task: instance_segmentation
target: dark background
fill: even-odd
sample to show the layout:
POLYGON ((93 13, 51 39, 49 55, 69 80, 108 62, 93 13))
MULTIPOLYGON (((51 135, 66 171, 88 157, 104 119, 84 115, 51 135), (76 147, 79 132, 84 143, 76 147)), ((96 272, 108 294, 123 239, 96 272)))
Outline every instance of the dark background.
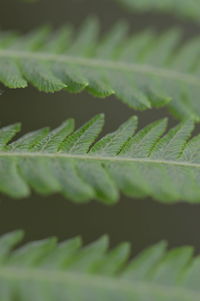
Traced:
MULTIPOLYGON (((200 247, 199 229, 200 225, 200 206, 180 203, 173 206, 158 203, 150 199, 142 200, 128 199, 122 196, 120 202, 113 207, 107 207, 96 202, 81 206, 72 204, 60 196, 56 195, 46 198, 34 195, 27 199, 15 201, 4 196, 0 196, 0 234, 19 228, 26 230, 26 240, 43 238, 49 236, 56 236, 60 239, 68 238, 80 234, 86 242, 92 241, 107 232, 111 239, 111 244, 114 245, 124 240, 131 241, 134 254, 143 248, 165 238, 169 243, 169 247, 186 244, 194 245, 198 251, 200 247)), ((175 25, 183 27, 186 38, 200 32, 200 26, 166 15, 150 14, 140 15, 129 12, 110 0, 43 0, 30 4, 15 0, 0 0, 0 26, 2 30, 14 29, 22 32, 26 32, 35 27, 47 23, 56 28, 65 23, 72 23, 77 28, 88 15, 98 15, 102 26, 102 32, 107 31, 117 20, 124 19, 130 22, 131 31, 136 31, 153 25, 160 31, 175 25)), ((1 87, 4 92, 0 99, 0 118, 1 124, 5 125, 20 121, 23 125, 23 132, 37 129, 47 125, 53 127, 59 125, 65 118, 74 117, 78 126, 85 122, 96 113, 105 112, 107 124, 104 133, 113 130, 130 116, 135 113, 113 97, 108 98, 104 100, 95 98, 85 93, 78 95, 73 95, 66 92, 60 92, 53 95, 40 93, 31 87, 19 90, 11 90, 1 87)), ((165 109, 137 113, 140 117, 140 127, 155 119, 168 115, 165 109)), ((175 124, 174 120, 170 116, 170 124, 175 124)))

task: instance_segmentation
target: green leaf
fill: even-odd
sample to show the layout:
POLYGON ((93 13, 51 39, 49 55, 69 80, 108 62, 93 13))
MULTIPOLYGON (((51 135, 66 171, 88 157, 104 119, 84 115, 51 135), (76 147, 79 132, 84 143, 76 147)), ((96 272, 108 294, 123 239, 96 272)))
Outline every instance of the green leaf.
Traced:
POLYGON ((70 239, 63 243, 57 244, 54 238, 27 244, 19 248, 12 250, 14 243, 20 242, 21 238, 18 231, 0 237, 0 254, 4 254, 4 261, 0 263, 0 299, 5 301, 46 300, 69 300, 84 301, 88 300, 107 301, 125 301, 198 301, 200 297, 200 266, 199 257, 193 258, 193 249, 190 247, 180 247, 170 251, 166 251, 166 242, 159 243, 145 250, 135 258, 131 260, 129 258, 130 247, 128 243, 123 243, 112 250, 108 249, 108 240, 105 235, 97 241, 87 246, 81 247, 81 242, 79 238, 70 239))
POLYGON ((99 114, 93 118, 79 129, 74 131, 74 121, 69 119, 56 129, 51 131, 46 128, 27 134, 16 140, 9 142, 19 130, 19 124, 5 127, 0 130, 0 192, 15 198, 27 197, 33 190, 39 194, 46 195, 60 193, 72 201, 82 203, 95 199, 108 204, 114 204, 119 198, 119 192, 131 197, 151 197, 160 201, 170 203, 180 201, 195 202, 199 203, 200 197, 199 179, 200 175, 200 135, 190 138, 194 127, 193 121, 189 120, 179 124, 165 133, 168 119, 159 120, 136 132, 137 126, 137 117, 133 116, 112 133, 108 134, 97 141, 96 140, 102 129, 104 122, 104 114, 99 114))
POLYGON ((176 16, 189 19, 199 23, 200 13, 200 1, 198 0, 186 1, 188 0, 174 0, 176 1, 170 0, 159 1, 157 0, 139 0, 141 1, 135 0, 114 0, 116 3, 116 1, 122 4, 130 10, 132 8, 133 12, 137 11, 142 12, 156 11, 164 13, 168 13, 176 16))
POLYGON ((199 38, 192 39, 180 46, 182 35, 180 31, 175 29, 159 34, 152 31, 141 32, 131 37, 127 35, 128 27, 125 23, 118 23, 107 33, 105 37, 99 38, 99 25, 96 19, 88 19, 77 34, 72 34, 72 29, 69 25, 51 33, 48 27, 41 28, 29 34, 20 36, 10 33, 0 34, 0 82, 11 88, 24 88, 30 83, 38 89, 45 92, 54 92, 64 89, 74 93, 78 93, 85 89, 96 97, 106 97, 113 94, 129 107, 140 110, 167 105, 171 112, 177 117, 183 119, 188 117, 196 121, 200 121, 200 110, 198 100, 200 92, 199 83, 199 38))

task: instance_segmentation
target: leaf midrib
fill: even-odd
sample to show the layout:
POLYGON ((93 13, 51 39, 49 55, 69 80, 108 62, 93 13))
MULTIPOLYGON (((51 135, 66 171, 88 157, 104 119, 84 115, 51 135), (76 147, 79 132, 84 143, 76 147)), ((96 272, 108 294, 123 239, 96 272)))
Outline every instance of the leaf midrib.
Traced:
POLYGON ((174 70, 157 67, 145 64, 139 64, 127 62, 122 62, 107 60, 92 58, 84 58, 73 56, 64 55, 56 54, 51 54, 43 52, 39 52, 12 50, 0 50, 0 57, 4 58, 25 59, 23 58, 31 59, 60 62, 89 67, 97 67, 103 69, 108 69, 122 71, 128 71, 137 72, 143 74, 149 74, 170 79, 171 80, 176 80, 191 84, 199 87, 199 77, 188 73, 179 72, 174 70))
POLYGON ((100 162, 118 162, 140 163, 145 163, 160 164, 172 166, 189 167, 196 168, 200 168, 200 163, 195 163, 184 161, 165 160, 163 159, 141 158, 130 157, 114 156, 101 156, 99 155, 81 154, 62 153, 56 152, 58 153, 36 152, 25 152, 7 151, 9 152, 0 151, 0 159, 8 157, 7 158, 11 157, 16 158, 47 158, 58 159, 62 158, 69 159, 89 161, 100 162))
POLYGON ((18 268, 14 267, 0 267, 0 279, 11 280, 28 281, 26 280, 41 282, 46 282, 54 284, 63 284, 65 285, 70 283, 74 285, 83 287, 88 286, 91 290, 91 287, 98 288, 103 290, 108 289, 114 290, 116 292, 126 292, 134 294, 141 294, 146 294, 150 295, 151 293, 161 297, 167 297, 172 300, 176 300, 173 298, 183 298, 183 300, 187 300, 198 301, 200 297, 200 292, 194 291, 188 288, 172 286, 168 286, 156 283, 149 283, 146 281, 136 281, 128 280, 121 278, 113 278, 106 276, 101 276, 92 274, 90 275, 86 273, 78 273, 66 271, 47 270, 39 268, 34 268, 22 267, 18 268))

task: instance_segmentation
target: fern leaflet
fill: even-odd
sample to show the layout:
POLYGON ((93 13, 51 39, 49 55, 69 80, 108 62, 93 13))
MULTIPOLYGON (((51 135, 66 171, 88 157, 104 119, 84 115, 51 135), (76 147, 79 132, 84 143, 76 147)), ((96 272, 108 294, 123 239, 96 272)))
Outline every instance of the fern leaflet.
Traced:
POLYGON ((122 101, 133 108, 141 110, 153 107, 158 107, 168 104, 169 109, 179 118, 189 117, 196 121, 200 120, 200 109, 198 100, 200 92, 199 83, 199 38, 192 40, 181 47, 177 47, 181 36, 180 31, 174 30, 165 33, 161 36, 150 31, 143 32, 131 38, 127 38, 127 26, 123 23, 119 23, 98 43, 98 33, 99 27, 96 20, 90 19, 84 24, 76 38, 71 39, 71 27, 65 27, 52 34, 46 27, 24 36, 16 36, 11 33, 2 33, 0 37, 0 82, 11 88, 25 88, 29 82, 38 89, 47 92, 53 92, 65 89, 71 92, 79 92, 85 89, 97 97, 104 97, 114 94, 122 101))
POLYGON ((200 135, 188 141, 194 126, 192 121, 183 122, 162 136, 166 128, 167 120, 164 119, 153 123, 136 133, 137 123, 137 117, 132 117, 118 128, 119 129, 94 143, 104 124, 104 116, 100 113, 79 129, 73 132, 74 124, 73 120, 68 120, 55 130, 51 131, 46 128, 28 134, 13 142, 8 143, 20 129, 19 123, 0 129, 0 192, 16 198, 27 197, 30 192, 30 188, 41 194, 50 194, 59 192, 72 201, 81 202, 96 199, 110 204, 118 200, 120 191, 129 196, 136 197, 150 196, 158 200, 169 202, 184 200, 191 202, 199 202, 200 196, 199 178, 200 174, 200 135))
POLYGON ((200 262, 199 258, 192 258, 193 250, 191 247, 182 247, 166 252, 166 243, 162 242, 144 251, 133 260, 127 264, 127 260, 129 256, 130 248, 129 244, 123 243, 112 250, 108 250, 108 240, 106 236, 89 245, 82 248, 80 238, 71 239, 58 245, 54 238, 27 244, 25 246, 12 251, 12 247, 21 240, 22 233, 18 231, 0 237, 0 299, 8 301, 21 300, 19 301, 46 300, 69 300, 84 301, 88 300, 107 301, 115 300, 124 301, 159 301, 163 300, 168 301, 199 301, 200 297, 200 262))

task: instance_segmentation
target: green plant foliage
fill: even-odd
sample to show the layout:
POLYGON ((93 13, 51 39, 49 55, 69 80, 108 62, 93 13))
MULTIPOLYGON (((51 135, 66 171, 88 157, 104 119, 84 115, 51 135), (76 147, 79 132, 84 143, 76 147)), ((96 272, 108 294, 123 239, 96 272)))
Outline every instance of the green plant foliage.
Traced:
POLYGON ((20 129, 19 123, 0 129, 0 192, 16 198, 27 197, 30 192, 30 188, 41 194, 50 194, 59 192, 72 201, 83 202, 94 199, 110 204, 118 200, 120 191, 129 196, 136 197, 143 197, 150 196, 160 201, 171 202, 183 200, 191 202, 200 202, 200 188, 199 184, 200 170, 200 136, 195 137, 188 141, 194 126, 192 121, 186 121, 173 128, 164 135, 167 123, 166 119, 156 121, 136 133, 137 123, 137 118, 133 117, 120 126, 119 129, 94 143, 101 130, 104 123, 104 116, 102 114, 96 116, 79 129, 73 132, 74 124, 73 120, 67 120, 58 128, 52 131, 46 128, 28 134, 14 142, 8 143, 20 129))
POLYGON ((81 248, 81 242, 80 238, 74 238, 60 244, 57 244, 54 238, 27 244, 25 246, 12 251, 13 246, 20 241, 22 234, 20 231, 8 234, 0 238, 0 299, 3 301, 12 301, 16 300, 25 301, 55 300, 59 301, 66 300, 87 301, 91 300, 102 301, 125 301, 199 301, 200 297, 200 257, 193 258, 193 249, 190 247, 180 247, 170 251, 166 252, 166 243, 162 242, 144 251, 131 261, 127 262, 129 256, 130 248, 129 244, 123 243, 112 250, 108 250, 108 238, 104 236, 95 242, 87 246, 81 248))
POLYGON ((156 34, 151 31, 146 31, 127 38, 127 26, 123 23, 116 24, 108 34, 99 42, 98 37, 99 26, 96 20, 90 18, 82 27, 79 33, 72 38, 70 27, 64 27, 54 33, 49 33, 48 29, 44 28, 23 36, 17 36, 11 33, 0 33, 0 81, 5 85, 11 88, 25 88, 29 82, 38 89, 47 92, 54 92, 64 89, 76 93, 85 89, 97 97, 104 97, 114 94, 122 101, 134 109, 142 110, 152 107, 158 107, 168 104, 169 109, 179 118, 189 117, 196 121, 200 121, 200 108, 198 99, 200 94, 199 77, 199 38, 190 41, 182 46, 178 47, 181 36, 179 30, 172 30, 161 35, 156 34))
POLYGON ((165 0, 161 1, 155 0, 115 0, 115 2, 117 1, 122 4, 126 6, 134 11, 146 12, 147 11, 155 12, 156 10, 160 12, 168 13, 182 17, 187 19, 187 18, 199 23, 200 17, 200 1, 198 0, 165 0))

